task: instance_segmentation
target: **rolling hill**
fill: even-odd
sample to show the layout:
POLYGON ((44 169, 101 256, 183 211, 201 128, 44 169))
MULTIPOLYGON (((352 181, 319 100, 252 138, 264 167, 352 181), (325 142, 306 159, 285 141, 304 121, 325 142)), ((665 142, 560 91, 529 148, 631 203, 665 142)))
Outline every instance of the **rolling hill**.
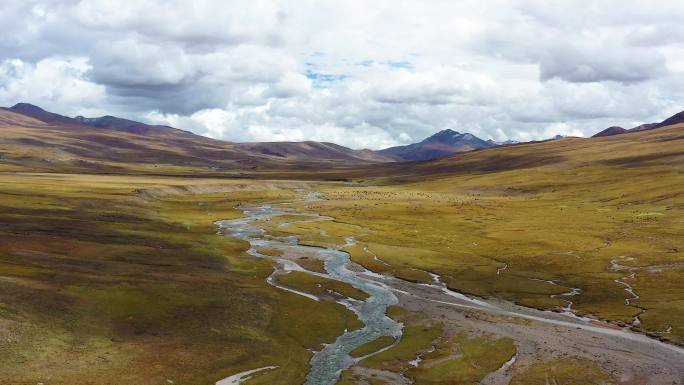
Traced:
POLYGON ((357 165, 372 162, 385 162, 393 160, 368 150, 355 150, 329 143, 305 142, 244 143, 238 144, 208 138, 186 131, 166 126, 151 125, 112 116, 93 118, 76 117, 72 118, 46 111, 39 107, 24 102, 11 107, 0 110, 0 123, 3 133, 0 143, 0 159, 7 166, 46 171, 62 170, 73 171, 88 169, 92 172, 140 172, 145 173, 172 172, 186 173, 191 168, 198 172, 232 171, 297 167, 301 168, 357 165))
POLYGON ((327 142, 304 141, 302 142, 261 142, 235 143, 235 147, 251 153, 277 157, 286 160, 304 160, 333 158, 353 162, 363 161, 372 162, 390 162, 395 160, 394 158, 384 155, 379 152, 370 150, 352 150, 346 147, 327 142))
POLYGON ((546 141, 521 143, 517 144, 476 150, 428 161, 388 163, 380 166, 363 168, 359 175, 371 175, 395 181, 414 181, 454 175, 458 175, 544 169, 557 170, 568 170, 580 167, 615 167, 621 171, 625 168, 668 167, 681 167, 684 163, 684 124, 676 124, 655 129, 605 137, 587 138, 572 137, 546 141))
POLYGON ((82 116, 78 116, 73 119, 82 124, 93 127, 103 129, 141 135, 167 135, 174 134, 182 136, 186 136, 197 137, 198 135, 182 130, 167 126, 155 125, 150 125, 139 122, 108 115, 96 118, 86 118, 82 116))

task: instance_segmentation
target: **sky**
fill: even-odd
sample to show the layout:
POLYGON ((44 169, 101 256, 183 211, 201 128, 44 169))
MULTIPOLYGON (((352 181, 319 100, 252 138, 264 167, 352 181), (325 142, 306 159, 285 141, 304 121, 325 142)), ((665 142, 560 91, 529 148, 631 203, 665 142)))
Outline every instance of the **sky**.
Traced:
POLYGON ((589 136, 612 124, 629 128, 645 122, 660 121, 684 108, 684 2, 621 1, 467 0, 458 1, 346 0, 239 1, 223 0, 163 1, 67 0, 0 0, 0 106, 28 102, 65 115, 94 117, 109 114, 156 124, 165 124, 226 141, 329 141, 350 147, 375 149, 414 142, 446 128, 474 134, 484 139, 525 141, 561 135, 589 136))

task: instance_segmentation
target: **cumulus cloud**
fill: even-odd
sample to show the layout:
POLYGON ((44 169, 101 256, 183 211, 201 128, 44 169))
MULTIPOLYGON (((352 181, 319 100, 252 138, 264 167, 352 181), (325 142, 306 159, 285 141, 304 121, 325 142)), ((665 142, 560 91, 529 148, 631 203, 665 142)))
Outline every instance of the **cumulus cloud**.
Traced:
POLYGON ((8 59, 0 62, 0 100, 12 101, 33 100, 40 100, 45 106, 66 113, 74 113, 82 111, 100 112, 105 100, 105 87, 87 80, 85 75, 90 68, 86 58, 46 58, 35 63, 25 62, 20 59, 8 59))
POLYGON ((361 0, 337 2, 258 0, 248 2, 159 0, 132 3, 109 0, 6 0, 0 18, 0 103, 7 105, 24 100, 62 113, 92 115, 108 113, 191 130, 200 134, 231 141, 304 140, 330 141, 357 148, 379 148, 419 140, 445 127, 470 132, 487 139, 541 139, 558 134, 589 135, 609 125, 654 121, 684 108, 681 88, 684 84, 684 28, 681 24, 684 6, 675 3, 654 7, 648 1, 621 2, 610 0, 579 8, 574 1, 545 2, 540 0, 431 2, 379 0, 371 3, 361 0))
POLYGON ((570 46, 572 47, 554 47, 547 50, 540 63, 540 79, 545 80, 557 78, 572 82, 591 82, 612 81, 626 83, 641 82, 665 75, 667 71, 664 57, 659 53, 647 49, 625 48, 612 48, 607 54, 602 46, 584 47, 570 46))

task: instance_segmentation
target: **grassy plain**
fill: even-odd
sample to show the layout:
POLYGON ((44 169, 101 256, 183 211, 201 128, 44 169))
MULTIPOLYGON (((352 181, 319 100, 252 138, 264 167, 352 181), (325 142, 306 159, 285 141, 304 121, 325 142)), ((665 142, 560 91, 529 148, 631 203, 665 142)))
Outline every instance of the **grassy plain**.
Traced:
POLYGON ((195 179, 188 188, 188 179, 81 175, 4 174, 0 176, 0 292, 0 383, 7 384, 164 384, 210 384, 233 373, 266 365, 278 365, 272 384, 291 384, 303 381, 311 354, 308 349, 318 349, 323 342, 330 342, 345 329, 359 326, 355 315, 335 302, 316 302, 269 286, 264 279, 273 271, 270 262, 245 256, 246 242, 216 235, 215 220, 241 217, 237 204, 293 199, 292 189, 279 189, 274 183, 195 179))

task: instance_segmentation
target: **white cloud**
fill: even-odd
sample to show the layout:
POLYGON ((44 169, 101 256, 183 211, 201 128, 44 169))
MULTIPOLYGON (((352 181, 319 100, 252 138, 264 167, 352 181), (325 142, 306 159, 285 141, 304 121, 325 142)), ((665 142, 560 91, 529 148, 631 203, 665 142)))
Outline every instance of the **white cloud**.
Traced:
POLYGON ((241 2, 211 0, 124 2, 109 0, 8 1, 4 1, 0 22, 0 103, 9 104, 25 100, 62 113, 87 115, 106 113, 171 125, 216 138, 235 141, 266 140, 324 140, 360 148, 378 148, 418 140, 444 128, 469 131, 486 139, 542 139, 555 134, 589 135, 609 125, 659 120, 684 108, 684 48, 683 5, 671 3, 654 6, 649 2, 608 0, 580 8, 575 1, 563 0, 550 4, 542 0, 444 1, 293 1, 264 0, 241 2))
POLYGON ((311 91, 312 83, 305 75, 293 72, 288 72, 283 75, 279 81, 271 86, 270 95, 277 98, 287 98, 304 95, 311 91))
POLYGON ((45 107, 66 113, 73 113, 83 111, 99 112, 105 100, 105 87, 91 82, 86 79, 85 75, 91 68, 86 58, 46 58, 34 64, 25 62, 19 59, 10 59, 0 62, 0 101, 7 106, 19 101, 30 100, 45 107))

